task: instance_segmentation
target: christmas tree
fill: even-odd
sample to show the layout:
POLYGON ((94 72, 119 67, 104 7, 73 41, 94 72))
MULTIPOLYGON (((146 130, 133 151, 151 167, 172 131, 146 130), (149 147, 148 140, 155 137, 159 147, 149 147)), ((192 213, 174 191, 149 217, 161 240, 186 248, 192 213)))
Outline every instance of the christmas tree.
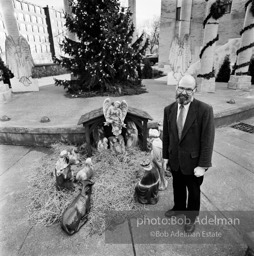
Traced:
POLYGON ((144 43, 143 34, 133 42, 133 37, 135 29, 131 19, 132 14, 129 9, 121 8, 118 0, 77 0, 70 3, 73 15, 71 16, 65 15, 67 29, 78 37, 77 41, 70 40, 66 36, 61 46, 66 55, 54 60, 72 72, 78 80, 56 80, 56 85, 60 85, 67 89, 69 93, 76 93, 96 91, 103 92, 109 92, 120 91, 119 87, 127 85, 136 86, 141 86, 141 70, 140 66, 145 52, 148 45, 148 39, 144 43))

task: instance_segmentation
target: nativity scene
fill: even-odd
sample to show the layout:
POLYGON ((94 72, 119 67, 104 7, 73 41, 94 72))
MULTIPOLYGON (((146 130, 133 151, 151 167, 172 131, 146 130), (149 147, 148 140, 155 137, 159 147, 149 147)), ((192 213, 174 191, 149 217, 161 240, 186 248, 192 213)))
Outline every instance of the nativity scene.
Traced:
MULTIPOLYGON (((92 223, 91 228, 105 232, 106 227, 104 209, 125 210, 134 208, 141 209, 147 204, 154 205, 158 203, 160 191, 167 188, 168 183, 165 177, 165 172, 162 167, 162 145, 159 128, 152 129, 147 127, 148 120, 152 120, 151 116, 144 111, 130 107, 125 100, 112 102, 110 98, 106 98, 101 108, 90 112, 80 117, 79 124, 83 124, 86 130, 86 142, 77 148, 61 148, 58 152, 54 168, 50 178, 47 183, 54 184, 49 192, 50 196, 45 195, 45 201, 42 192, 38 191, 33 210, 40 216, 45 216, 45 222, 55 223, 57 219, 63 231, 69 235, 77 233, 83 225, 92 223), (87 150, 90 146, 91 151, 87 150), (82 148, 85 143, 86 147, 82 148)), ((113 214, 110 219, 114 220, 113 214)), ((36 181, 41 180, 36 177, 36 181)), ((38 189, 44 185, 41 184, 38 189)))

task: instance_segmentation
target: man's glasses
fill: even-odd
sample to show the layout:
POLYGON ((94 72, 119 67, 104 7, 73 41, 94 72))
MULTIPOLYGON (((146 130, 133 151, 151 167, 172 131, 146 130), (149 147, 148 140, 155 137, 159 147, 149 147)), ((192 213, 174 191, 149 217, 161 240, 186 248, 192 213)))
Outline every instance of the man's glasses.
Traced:
POLYGON ((196 88, 196 86, 194 89, 181 87, 177 87, 177 91, 180 93, 184 92, 185 91, 187 95, 191 95, 196 88))

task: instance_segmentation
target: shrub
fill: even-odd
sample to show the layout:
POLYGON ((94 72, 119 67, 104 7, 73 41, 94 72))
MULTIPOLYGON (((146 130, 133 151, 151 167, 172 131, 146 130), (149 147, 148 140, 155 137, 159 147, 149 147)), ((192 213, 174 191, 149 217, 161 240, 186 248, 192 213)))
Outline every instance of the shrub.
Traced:
POLYGON ((7 84, 9 84, 10 87, 11 83, 10 85, 10 79, 14 77, 14 75, 13 74, 5 64, 1 58, 0 56, 0 70, 2 70, 2 74, 3 82, 7 84))
POLYGON ((142 72, 142 78, 145 79, 151 79, 153 76, 153 70, 151 66, 151 64, 149 60, 145 60, 144 65, 142 72))
POLYGON ((249 71, 248 69, 249 73, 249 75, 252 77, 251 82, 251 84, 254 84, 254 56, 252 56, 249 67, 249 71))
POLYGON ((216 78, 216 82, 228 82, 230 78, 230 72, 231 74, 230 65, 229 55, 226 55, 223 63, 220 68, 216 78))
POLYGON ((32 78, 38 78, 50 76, 54 76, 63 74, 70 73, 68 70, 60 65, 52 63, 53 64, 45 64, 35 65, 32 70, 32 78))

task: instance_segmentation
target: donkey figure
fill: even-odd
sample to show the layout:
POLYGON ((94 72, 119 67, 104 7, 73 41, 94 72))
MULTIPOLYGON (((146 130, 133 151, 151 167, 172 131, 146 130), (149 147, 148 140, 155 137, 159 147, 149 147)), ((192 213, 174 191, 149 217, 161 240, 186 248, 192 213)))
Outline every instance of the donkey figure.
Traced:
POLYGON ((61 226, 64 231, 69 235, 73 235, 74 233, 78 232, 81 227, 86 223, 88 219, 88 215, 90 211, 90 201, 92 191, 92 187, 94 183, 90 180, 85 180, 87 181, 83 181, 83 185, 82 189, 80 193, 66 209, 64 210, 61 221, 61 226))

